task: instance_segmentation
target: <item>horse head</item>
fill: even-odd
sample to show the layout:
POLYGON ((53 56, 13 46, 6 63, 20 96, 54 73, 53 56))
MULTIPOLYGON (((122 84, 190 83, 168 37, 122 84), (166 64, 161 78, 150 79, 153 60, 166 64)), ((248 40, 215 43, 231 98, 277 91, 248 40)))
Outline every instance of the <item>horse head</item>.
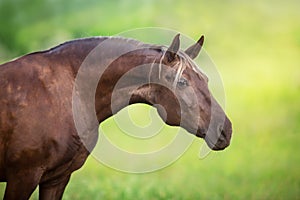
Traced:
POLYGON ((193 60, 199 53, 203 44, 204 38, 203 36, 193 45, 184 51, 180 51, 180 38, 177 34, 169 47, 162 51, 162 55, 159 63, 156 68, 151 69, 152 74, 149 79, 153 79, 149 85, 140 88, 135 92, 143 95, 148 102, 156 107, 160 116, 164 119, 167 124, 174 126, 180 126, 196 136, 203 138, 211 149, 216 150, 221 150, 227 147, 230 143, 232 131, 232 126, 230 121, 221 107, 212 95, 208 86, 208 77, 201 71, 193 60))

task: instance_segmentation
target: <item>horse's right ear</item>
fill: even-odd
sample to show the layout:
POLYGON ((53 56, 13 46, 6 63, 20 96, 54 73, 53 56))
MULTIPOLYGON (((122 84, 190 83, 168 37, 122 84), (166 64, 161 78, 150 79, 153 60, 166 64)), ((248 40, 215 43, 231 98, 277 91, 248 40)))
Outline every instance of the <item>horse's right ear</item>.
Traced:
POLYGON ((177 34, 174 38, 172 42, 165 55, 166 55, 167 58, 169 62, 172 62, 175 58, 180 46, 180 38, 179 40, 180 34, 177 34))

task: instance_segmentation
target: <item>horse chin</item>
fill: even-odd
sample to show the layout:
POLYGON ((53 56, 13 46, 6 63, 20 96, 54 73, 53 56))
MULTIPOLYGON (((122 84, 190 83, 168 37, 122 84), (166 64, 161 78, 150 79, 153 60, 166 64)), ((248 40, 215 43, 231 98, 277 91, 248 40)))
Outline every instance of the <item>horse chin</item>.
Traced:
POLYGON ((205 137, 204 139, 209 148, 215 151, 219 151, 223 150, 230 145, 228 144, 230 143, 225 143, 219 140, 219 141, 216 142, 218 143, 211 142, 208 137, 205 137))
POLYGON ((219 137, 217 141, 214 141, 213 137, 209 137, 211 136, 209 135, 214 133, 210 131, 208 131, 205 129, 200 129, 200 127, 197 131, 197 133, 195 135, 200 138, 204 139, 209 148, 215 151, 219 151, 223 150, 230 145, 230 140, 226 140, 224 137, 220 136, 219 137))
POLYGON ((206 137, 207 130, 206 129, 198 128, 198 129, 195 135, 200 138, 204 138, 203 139, 206 137))

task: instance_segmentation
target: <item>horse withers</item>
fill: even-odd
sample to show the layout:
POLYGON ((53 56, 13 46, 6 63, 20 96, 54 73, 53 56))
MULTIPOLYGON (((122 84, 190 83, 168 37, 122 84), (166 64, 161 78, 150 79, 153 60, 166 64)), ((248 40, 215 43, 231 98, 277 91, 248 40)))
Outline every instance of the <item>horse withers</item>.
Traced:
MULTIPOLYGON (((220 106, 212 96, 208 88, 208 78, 198 68, 193 59, 198 55, 203 44, 203 36, 193 45, 184 51, 179 50, 180 44, 179 35, 176 35, 169 47, 146 44, 133 40, 116 37, 99 37, 76 40, 68 42, 48 50, 29 54, 0 66, 0 181, 7 182, 4 199, 9 200, 24 200, 29 198, 39 184, 39 199, 61 199, 72 172, 80 168, 84 163, 96 143, 97 131, 91 131, 88 125, 79 134, 74 115, 74 94, 78 94, 81 110, 94 108, 97 125, 129 104, 138 103, 144 103, 157 107, 158 112, 168 125, 181 126, 191 133, 204 139, 210 148, 214 150, 222 150, 230 144, 232 130, 231 123, 220 106), (94 94, 80 95, 81 91, 90 86, 77 85, 76 80, 80 74, 80 68, 85 63, 85 78, 94 77, 98 70, 102 71, 95 88, 94 94), (94 57, 92 62, 85 62, 86 58, 100 45, 106 43, 107 48, 102 48, 98 56, 94 57), (130 51, 123 53, 113 60, 105 56, 129 47, 130 51), (128 80, 116 87, 119 81, 125 74, 128 80), (91 107, 91 102, 86 102, 86 96, 90 96, 94 99, 91 107), (112 99, 114 93, 123 95, 116 100, 112 99), (131 99, 121 98, 125 95, 131 99), (134 70, 142 66, 141 70, 134 70), (101 62, 108 59, 110 62, 101 62)), ((83 124, 89 124, 89 117, 82 119, 83 124)))

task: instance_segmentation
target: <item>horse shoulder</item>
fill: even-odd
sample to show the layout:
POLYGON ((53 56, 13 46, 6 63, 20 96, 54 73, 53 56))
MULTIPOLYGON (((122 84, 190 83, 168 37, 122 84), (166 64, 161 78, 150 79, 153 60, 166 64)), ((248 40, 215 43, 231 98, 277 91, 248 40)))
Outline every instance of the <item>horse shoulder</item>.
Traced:
POLYGON ((0 157, 0 171, 4 161, 13 165, 19 164, 21 167, 26 165, 39 165, 48 168, 66 160, 71 160, 79 148, 78 141, 75 141, 73 136, 75 131, 72 121, 71 101, 72 95, 72 85, 73 83, 71 71, 59 65, 59 63, 49 59, 45 56, 36 54, 26 56, 1 66, 0 71, 1 80, 0 101, 1 108, 0 115, 0 147, 2 154, 0 157))

